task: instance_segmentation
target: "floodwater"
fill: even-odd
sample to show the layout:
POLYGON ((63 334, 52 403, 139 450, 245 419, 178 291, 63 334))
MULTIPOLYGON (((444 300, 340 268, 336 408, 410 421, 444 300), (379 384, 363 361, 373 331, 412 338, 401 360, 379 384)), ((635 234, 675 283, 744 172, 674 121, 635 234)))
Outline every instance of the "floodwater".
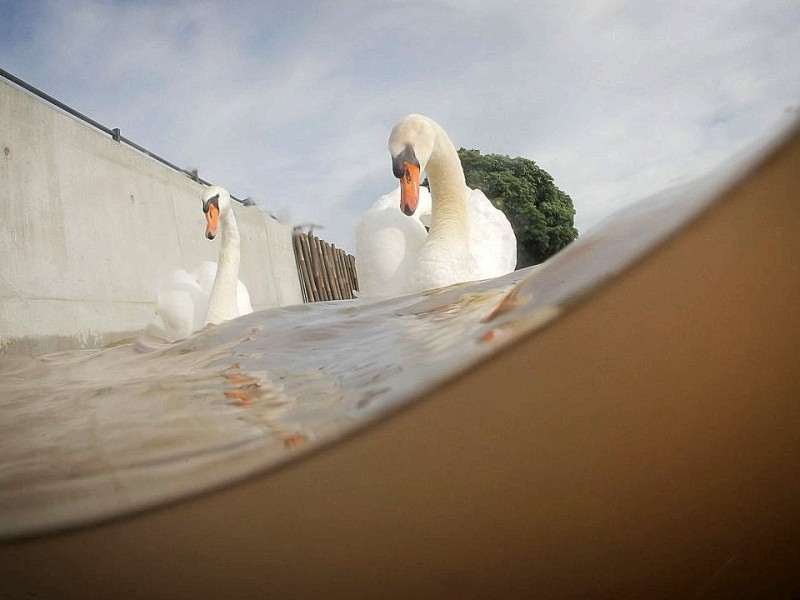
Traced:
POLYGON ((166 345, 135 340, 109 348, 63 352, 36 357, 5 357, 0 363, 0 530, 4 537, 93 520, 168 500, 225 483, 291 458, 313 446, 335 438, 416 395, 449 373, 456 373, 490 352, 500 341, 491 327, 499 305, 526 272, 517 272, 500 280, 368 304, 357 301, 319 303, 265 310, 202 331, 181 342, 166 345))
POLYGON ((638 260, 710 203, 731 178, 718 175, 648 198, 586 235, 543 265, 490 280, 377 302, 341 301, 264 310, 200 332, 179 343, 159 345, 138 340, 103 349, 70 351, 35 357, 3 357, 0 362, 0 540, 80 525, 124 514, 217 487, 295 459, 422 397, 426 391, 490 358, 520 336, 532 334, 638 260))

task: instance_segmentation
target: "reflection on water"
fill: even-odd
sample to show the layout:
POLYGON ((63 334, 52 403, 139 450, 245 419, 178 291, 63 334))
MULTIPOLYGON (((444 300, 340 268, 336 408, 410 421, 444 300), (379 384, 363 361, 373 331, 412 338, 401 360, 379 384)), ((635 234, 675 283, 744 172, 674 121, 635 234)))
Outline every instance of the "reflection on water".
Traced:
POLYGON ((725 178, 717 177, 704 187, 701 182, 648 199, 541 265, 492 280, 368 304, 352 300, 264 310, 200 332, 187 340, 167 346, 141 340, 104 349, 67 352, 37 357, 3 357, 0 367, 0 539, 71 526, 139 509, 220 485, 279 463, 343 434, 420 395, 440 381, 458 375, 509 342, 548 323, 599 285, 607 282, 708 204, 725 178))

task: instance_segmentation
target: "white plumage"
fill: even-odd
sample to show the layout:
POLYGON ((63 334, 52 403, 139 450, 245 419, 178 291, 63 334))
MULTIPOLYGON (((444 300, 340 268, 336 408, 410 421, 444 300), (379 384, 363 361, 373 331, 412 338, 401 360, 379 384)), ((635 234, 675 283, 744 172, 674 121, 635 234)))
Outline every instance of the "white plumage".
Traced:
POLYGON ((160 285, 156 297, 156 313, 146 328, 146 333, 163 340, 171 342, 186 338, 209 323, 217 323, 253 312, 247 287, 238 279, 240 256, 240 242, 239 233, 228 192, 219 186, 211 186, 204 191, 203 204, 207 219, 206 237, 212 240, 216 233, 217 221, 221 232, 221 240, 218 264, 207 260, 190 272, 180 269, 173 270, 160 285), (209 207, 209 201, 215 199, 214 207, 209 207))
POLYGON ((426 169, 433 193, 420 186, 417 209, 409 216, 401 211, 401 187, 383 196, 361 217, 356 229, 356 256, 361 297, 385 297, 440 287, 454 283, 495 277, 514 271, 517 256, 516 239, 509 221, 480 190, 473 190, 465 185, 463 170, 454 146, 445 133, 434 121, 420 115, 410 115, 394 127, 389 145, 393 160, 403 152, 419 162, 420 169, 426 169))

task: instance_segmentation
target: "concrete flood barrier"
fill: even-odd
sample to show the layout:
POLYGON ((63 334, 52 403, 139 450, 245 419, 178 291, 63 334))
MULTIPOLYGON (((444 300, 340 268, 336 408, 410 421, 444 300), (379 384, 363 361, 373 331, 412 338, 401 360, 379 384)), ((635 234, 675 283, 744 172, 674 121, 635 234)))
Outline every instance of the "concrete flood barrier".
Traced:
MULTIPOLYGON (((96 347, 131 336, 144 327, 153 311, 156 287, 161 276, 174 268, 192 269, 204 260, 216 261, 219 241, 210 242, 203 237, 204 223, 200 205, 202 185, 24 91, 0 79, 0 207, 4 215, 0 223, 0 250, 4 258, 0 271, 0 354, 39 353, 78 347, 96 347)), ((255 309, 303 302, 295 263, 291 228, 276 221, 255 207, 236 206, 235 211, 242 238, 241 280, 247 285, 255 309)))

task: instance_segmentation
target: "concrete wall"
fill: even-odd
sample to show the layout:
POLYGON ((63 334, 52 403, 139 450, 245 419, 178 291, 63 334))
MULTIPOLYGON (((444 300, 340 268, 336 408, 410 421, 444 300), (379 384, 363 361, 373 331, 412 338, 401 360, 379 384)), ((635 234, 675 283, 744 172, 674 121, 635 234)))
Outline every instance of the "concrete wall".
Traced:
MULTIPOLYGON (((220 241, 206 241, 201 201, 202 186, 0 79, 0 256, 0 353, 45 352, 64 348, 98 346, 130 336, 145 326, 152 314, 158 277, 176 267, 191 269, 205 259, 216 261, 220 241)), ((241 280, 247 285, 255 309, 302 302, 289 228, 275 221, 255 207, 235 207, 242 238, 241 280)))

